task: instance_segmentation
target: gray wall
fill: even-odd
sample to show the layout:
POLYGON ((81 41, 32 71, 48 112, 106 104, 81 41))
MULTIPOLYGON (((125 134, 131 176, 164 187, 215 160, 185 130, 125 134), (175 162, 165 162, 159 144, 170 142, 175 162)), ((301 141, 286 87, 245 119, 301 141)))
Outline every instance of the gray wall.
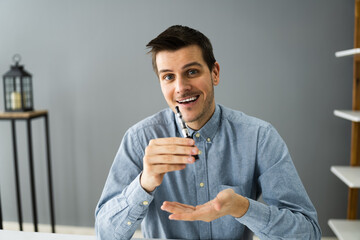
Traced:
MULTIPOLYGON (((48 109, 50 114, 50 122, 57 224, 92 226, 94 221, 94 209, 102 190, 108 172, 124 132, 134 123, 166 106, 144 45, 171 24, 185 24, 200 30, 210 38, 214 46, 215 55, 221 66, 221 83, 215 90, 217 102, 271 122, 277 129, 287 143, 300 176, 318 212, 321 226, 325 236, 333 235, 327 224, 328 218, 346 218, 347 188, 343 183, 330 173, 330 165, 348 165, 350 152, 350 123, 332 116, 333 109, 351 109, 352 79, 352 58, 335 59, 334 51, 352 48, 353 40, 354 1, 334 0, 273 0, 219 1, 209 0, 187 1, 148 0, 136 1, 95 0, 59 1, 37 0, 1 0, 0 5, 0 73, 5 73, 9 68, 13 54, 20 53, 25 67, 33 74, 36 109, 48 109)), ((15 194, 14 190, 10 123, 2 121, 0 125, 0 179, 4 216, 7 221, 16 221, 15 194)), ((33 124, 35 165, 40 223, 49 223, 45 167, 44 129, 42 120, 35 120, 33 124)), ((23 123, 17 123, 25 221, 31 222, 25 127, 23 123)), ((0 86, 0 109, 3 109, 3 90, 0 86)))

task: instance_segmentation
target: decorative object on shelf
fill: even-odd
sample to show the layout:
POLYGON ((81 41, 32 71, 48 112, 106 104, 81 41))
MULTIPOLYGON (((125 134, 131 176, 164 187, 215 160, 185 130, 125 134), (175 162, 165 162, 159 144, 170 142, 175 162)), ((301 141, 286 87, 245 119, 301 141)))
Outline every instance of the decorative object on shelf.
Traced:
POLYGON ((18 64, 21 60, 21 56, 17 53, 13 58, 15 65, 11 66, 11 69, 3 75, 4 102, 5 110, 6 112, 15 111, 15 112, 30 111, 34 110, 33 103, 32 75, 26 71, 25 72, 24 66, 18 64))

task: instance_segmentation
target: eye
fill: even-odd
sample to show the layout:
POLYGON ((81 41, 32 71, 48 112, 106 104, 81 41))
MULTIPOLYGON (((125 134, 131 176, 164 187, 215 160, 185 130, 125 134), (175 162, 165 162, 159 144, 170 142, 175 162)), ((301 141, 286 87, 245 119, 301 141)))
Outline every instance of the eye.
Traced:
POLYGON ((163 76, 162 79, 166 81, 170 81, 174 79, 174 75, 172 74, 167 74, 163 76))
POLYGON ((199 73, 200 72, 196 69, 191 69, 189 70, 188 71, 188 76, 193 76, 199 73))

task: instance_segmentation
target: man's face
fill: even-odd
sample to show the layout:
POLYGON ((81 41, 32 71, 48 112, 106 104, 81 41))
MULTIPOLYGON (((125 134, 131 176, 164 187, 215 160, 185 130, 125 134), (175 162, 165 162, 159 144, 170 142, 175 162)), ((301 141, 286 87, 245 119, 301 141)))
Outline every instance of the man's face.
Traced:
POLYGON ((214 112, 215 108, 214 92, 214 88, 219 82, 219 65, 216 61, 212 70, 210 71, 205 61, 204 61, 200 47, 196 45, 191 45, 175 51, 160 51, 156 56, 156 61, 161 88, 166 101, 171 109, 175 112, 175 106, 179 106, 181 112, 184 120, 192 129, 197 130, 201 128, 210 118, 214 112))

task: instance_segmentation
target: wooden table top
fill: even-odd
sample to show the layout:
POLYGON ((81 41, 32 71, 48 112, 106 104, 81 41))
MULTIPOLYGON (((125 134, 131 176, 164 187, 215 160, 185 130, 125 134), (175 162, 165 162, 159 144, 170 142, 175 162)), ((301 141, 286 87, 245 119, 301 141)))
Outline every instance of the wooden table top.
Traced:
POLYGON ((0 119, 25 119, 32 118, 45 115, 49 112, 46 110, 33 110, 35 111, 17 112, 0 112, 0 119))

